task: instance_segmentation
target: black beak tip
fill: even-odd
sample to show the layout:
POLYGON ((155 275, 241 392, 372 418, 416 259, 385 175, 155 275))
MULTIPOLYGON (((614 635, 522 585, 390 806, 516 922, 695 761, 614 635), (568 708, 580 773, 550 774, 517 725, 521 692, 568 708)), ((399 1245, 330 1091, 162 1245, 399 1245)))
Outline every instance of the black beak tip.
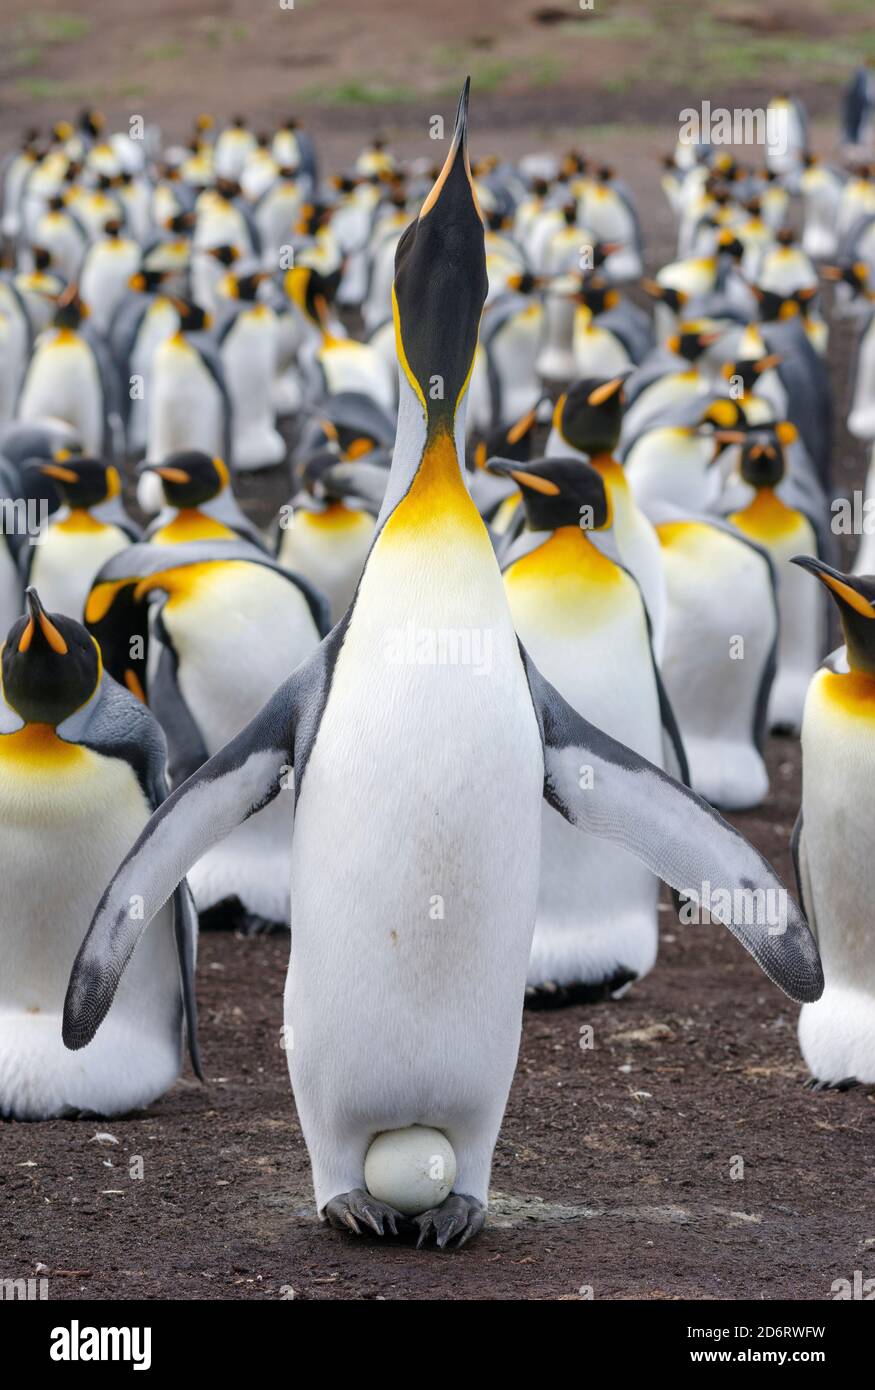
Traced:
POLYGON ((36 588, 33 586, 29 586, 26 591, 25 596, 28 612, 31 618, 36 619, 43 610, 36 588))
POLYGON ((467 138, 468 110, 471 78, 467 76, 459 99, 454 134, 454 142, 463 146, 467 138))

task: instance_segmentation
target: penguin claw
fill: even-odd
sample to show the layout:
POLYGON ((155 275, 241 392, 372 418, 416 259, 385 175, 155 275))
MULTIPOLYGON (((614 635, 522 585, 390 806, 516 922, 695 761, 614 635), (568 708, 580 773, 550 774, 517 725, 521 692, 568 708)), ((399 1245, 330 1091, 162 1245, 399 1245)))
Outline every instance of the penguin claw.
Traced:
POLYGON ((420 1228, 416 1246, 419 1250, 432 1234, 439 1249, 445 1249, 453 1239, 457 1239, 453 1249, 459 1249, 481 1230, 485 1221, 485 1209, 477 1199, 452 1192, 440 1206, 431 1209, 414 1218, 414 1224, 420 1228))
POLYGON ((811 1076, 804 1084, 804 1089, 817 1093, 833 1090, 843 1093, 859 1085, 857 1077, 850 1076, 834 1082, 822 1080, 811 1076))
POLYGON ((398 1234, 398 1222, 403 1220, 402 1215, 389 1205, 374 1198, 365 1189, 355 1189, 335 1197, 326 1204, 325 1214, 328 1221, 335 1229, 348 1230, 357 1236, 362 1234, 360 1222, 367 1226, 375 1234, 381 1237, 388 1233, 394 1236, 398 1234))

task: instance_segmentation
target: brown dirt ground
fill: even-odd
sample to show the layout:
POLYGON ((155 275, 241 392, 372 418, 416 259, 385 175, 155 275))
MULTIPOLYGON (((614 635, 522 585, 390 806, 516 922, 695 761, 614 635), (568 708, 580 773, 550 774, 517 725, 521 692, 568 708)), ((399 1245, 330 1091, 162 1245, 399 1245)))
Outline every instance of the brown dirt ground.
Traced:
MULTIPOLYGON (((187 1075, 149 1112, 119 1120, 2 1125, 0 1138, 0 1279, 48 1274, 51 1298, 305 1299, 576 1299, 587 1285, 599 1299, 827 1299, 833 1278, 875 1274, 873 1088, 813 1096, 805 1091, 795 1032, 796 1008, 765 980, 734 940, 720 928, 680 928, 665 905, 661 955, 655 972, 620 1003, 525 1016, 520 1061, 495 1158, 491 1220, 482 1238, 455 1256, 341 1237, 314 1222, 307 1157, 291 1098, 280 1037, 288 937, 242 939, 218 933, 202 937, 198 984, 207 1086, 187 1075), (595 1047, 581 1051, 580 1028, 593 1026, 595 1047), (141 1182, 127 1176, 135 1155, 145 1163, 141 1182), (744 1160, 744 1179, 730 1178, 730 1164, 744 1160), (119 1142, 97 1142, 104 1131, 119 1142)), ((638 192, 651 260, 658 264, 671 251, 671 223, 658 190, 652 159, 673 139, 671 125, 654 124, 645 132, 585 132, 583 99, 535 93, 520 131, 475 123, 475 144, 481 150, 504 139, 517 152, 575 137, 618 164, 638 192), (554 118, 561 109, 574 115, 561 129, 554 118)), ((799 800, 800 758, 796 742, 774 740, 768 750, 773 792, 763 809, 733 819, 791 883, 787 843, 799 800)), ((157 45, 168 26, 204 20, 200 4, 150 6, 95 0, 93 42, 108 64, 124 38, 133 53, 146 32, 157 45)), ((217 74, 198 65, 196 97, 189 97, 190 76, 161 95, 171 121, 197 104, 276 111, 277 72, 240 61, 233 87, 213 86, 217 74)), ((498 7, 452 4, 427 8, 448 18, 456 40, 488 28, 498 7)), ((363 137, 362 113, 330 111, 328 145, 335 159, 349 156, 363 137)), ((278 473, 247 481, 244 504, 263 521, 286 495, 278 473)), ((48 96, 24 108, 5 97, 0 127, 60 114, 68 105, 48 96)), ((840 420, 846 414, 850 333, 836 330, 833 361, 840 420)), ((862 453, 841 432, 836 451, 837 490, 861 477, 862 453)), ((634 92, 635 111, 665 117, 662 90, 651 85, 634 92)), ((374 3, 361 36, 363 44, 385 10, 405 34, 405 7, 374 3)), ((318 12, 326 16, 313 45, 325 44, 338 7, 309 11, 300 1, 294 23, 318 12)), ((73 45, 63 80, 84 70, 73 45)), ((501 3, 504 26, 527 6, 501 3)), ((231 18, 247 7, 228 3, 212 9, 231 18)), ((10 19, 30 7, 11 0, 10 19)))

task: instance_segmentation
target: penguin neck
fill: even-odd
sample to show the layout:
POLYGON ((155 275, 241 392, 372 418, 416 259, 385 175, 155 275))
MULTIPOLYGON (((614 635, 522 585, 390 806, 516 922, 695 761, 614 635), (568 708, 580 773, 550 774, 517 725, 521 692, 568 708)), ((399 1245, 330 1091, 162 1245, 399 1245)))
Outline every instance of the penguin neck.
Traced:
MULTIPOLYGON (((382 535, 405 536, 429 545, 442 543, 450 531, 463 535, 473 544, 480 542, 489 545, 486 529, 471 498, 463 478, 455 438, 446 428, 440 428, 428 432, 423 449, 408 488, 386 520, 382 535)), ((398 460, 397 451, 391 468, 394 473, 398 460)))

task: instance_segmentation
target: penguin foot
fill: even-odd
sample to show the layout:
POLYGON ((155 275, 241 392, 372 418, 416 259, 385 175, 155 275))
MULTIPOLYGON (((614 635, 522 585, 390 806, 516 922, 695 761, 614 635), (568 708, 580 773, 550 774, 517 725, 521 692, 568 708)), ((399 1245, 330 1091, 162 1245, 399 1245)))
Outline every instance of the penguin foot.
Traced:
POLYGON ((379 1236, 389 1233, 395 1237, 398 1233, 398 1223, 404 1223, 405 1219, 402 1214, 387 1204, 375 1198, 364 1189, 355 1189, 331 1199, 325 1206, 325 1217, 335 1229, 351 1232, 357 1236, 362 1234, 361 1223, 379 1236))
POLYGON ((545 981, 538 985, 527 985, 525 995, 525 1007, 533 1011, 558 1009, 581 1003, 595 1003, 618 997, 638 976, 623 968, 613 975, 599 982, 575 982, 561 985, 551 981, 545 981))
POLYGON ((481 1230, 485 1221, 485 1208, 477 1199, 452 1192, 439 1206, 431 1209, 414 1218, 414 1225, 419 1227, 417 1249, 433 1236, 439 1249, 443 1249, 454 1239, 453 1249, 459 1249, 481 1230))
POLYGON ((811 1077, 804 1084, 804 1089, 814 1092, 821 1092, 831 1090, 845 1092, 859 1085, 858 1079, 854 1077, 847 1077, 835 1082, 821 1080, 815 1077, 811 1077))

